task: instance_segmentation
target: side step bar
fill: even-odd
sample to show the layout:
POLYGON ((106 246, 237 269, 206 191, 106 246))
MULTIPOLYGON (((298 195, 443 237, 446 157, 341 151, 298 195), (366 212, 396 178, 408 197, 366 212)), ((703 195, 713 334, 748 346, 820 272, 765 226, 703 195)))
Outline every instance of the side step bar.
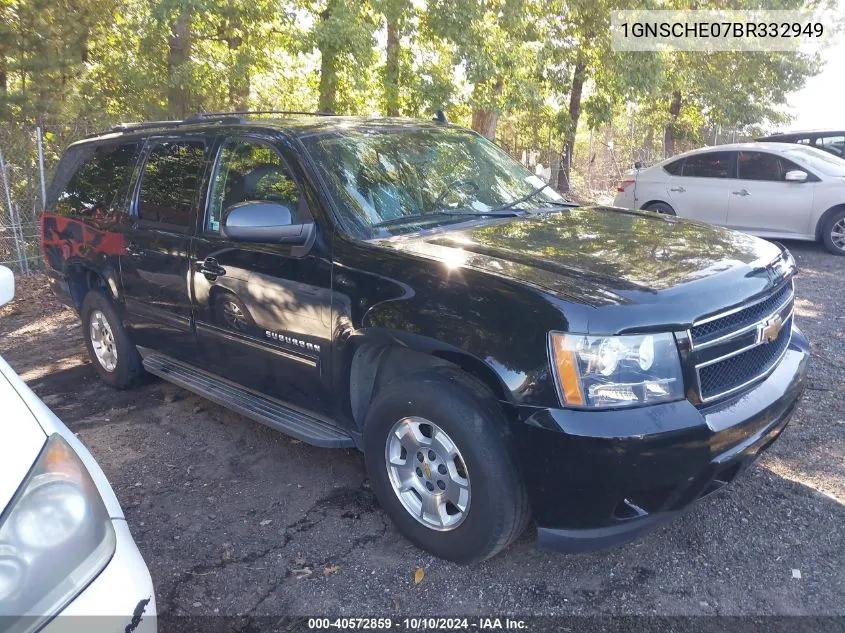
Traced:
POLYGON ((242 415, 314 446, 329 448, 355 448, 355 442, 348 432, 326 420, 320 419, 290 407, 190 365, 154 352, 149 352, 143 356, 143 366, 148 372, 188 390, 242 415))

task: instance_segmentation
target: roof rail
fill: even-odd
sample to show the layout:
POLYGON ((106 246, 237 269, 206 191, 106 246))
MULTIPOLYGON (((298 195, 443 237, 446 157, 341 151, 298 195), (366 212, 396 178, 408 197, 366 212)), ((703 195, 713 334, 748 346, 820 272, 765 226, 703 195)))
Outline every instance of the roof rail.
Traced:
POLYGON ((183 123, 182 121, 174 120, 168 120, 164 121, 127 122, 126 122, 113 126, 110 131, 115 132, 125 132, 149 128, 170 127, 174 127, 183 123))
MULTIPOLYGON (((174 128, 179 126, 193 123, 217 121, 222 122, 240 122, 243 115, 279 114, 303 116, 337 116, 333 113, 325 112, 293 111, 283 110, 255 110, 253 111, 206 112, 193 115, 181 120, 144 121, 140 122, 124 122, 111 127, 109 132, 118 133, 126 133, 139 130, 159 128, 174 128)), ((86 136, 86 138, 101 136, 104 132, 96 132, 86 136)))
POLYGON ((206 112, 193 115, 184 120, 186 123, 226 117, 237 117, 247 115, 280 114, 302 116, 338 116, 330 112, 308 111, 278 110, 245 110, 243 111, 217 112, 206 112))

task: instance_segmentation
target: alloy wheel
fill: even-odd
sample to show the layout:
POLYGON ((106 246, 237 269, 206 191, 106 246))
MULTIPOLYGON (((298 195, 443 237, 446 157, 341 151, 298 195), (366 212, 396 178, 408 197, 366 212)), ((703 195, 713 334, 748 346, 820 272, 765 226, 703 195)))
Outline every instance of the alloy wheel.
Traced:
POLYGON ((830 235, 831 241, 836 248, 845 251, 845 218, 842 218, 832 227, 830 235))
POLYGON ((385 462, 392 488, 405 509, 418 521, 430 529, 447 532, 456 528, 467 518, 470 502, 470 482, 465 460, 456 444, 445 431, 429 420, 419 417, 406 417, 395 423, 388 436, 385 448, 385 462))
POLYGON ((95 357, 102 367, 108 372, 114 371, 117 365, 117 351, 113 331, 107 319, 102 311, 98 310, 94 310, 91 314, 89 322, 91 342, 95 357))

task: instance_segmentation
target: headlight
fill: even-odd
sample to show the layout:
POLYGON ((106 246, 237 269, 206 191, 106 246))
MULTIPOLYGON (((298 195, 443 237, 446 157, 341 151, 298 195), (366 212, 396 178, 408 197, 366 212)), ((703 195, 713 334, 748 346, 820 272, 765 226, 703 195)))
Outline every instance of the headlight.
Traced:
POLYGON ((97 489, 86 468, 74 451, 60 435, 52 435, 24 482, 0 519, 0 620, 9 625, 8 631, 17 632, 36 630, 74 598, 106 565, 115 551, 115 535, 110 518, 97 489))
POLYGON ((567 333, 551 332, 550 337, 551 362, 564 406, 576 408, 608 408, 636 406, 683 399, 684 391, 679 355, 673 335, 669 333, 621 336, 591 336, 567 333))

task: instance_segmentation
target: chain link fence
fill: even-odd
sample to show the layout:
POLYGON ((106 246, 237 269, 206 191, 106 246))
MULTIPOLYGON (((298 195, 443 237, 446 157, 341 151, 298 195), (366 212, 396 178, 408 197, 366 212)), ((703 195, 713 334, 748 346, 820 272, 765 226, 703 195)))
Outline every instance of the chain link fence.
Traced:
POLYGON ((44 136, 40 127, 21 126, 15 129, 0 131, 0 264, 13 268, 16 272, 25 274, 41 265, 40 247, 40 217, 43 206, 47 176, 44 165, 43 142, 44 136))
POLYGON ((44 119, 37 124, 20 124, 6 123, 0 124, 0 204, 0 265, 8 266, 21 275, 43 268, 40 244, 40 222, 46 194, 56 164, 67 145, 91 133, 105 129, 102 122, 77 121, 71 124, 44 119))

